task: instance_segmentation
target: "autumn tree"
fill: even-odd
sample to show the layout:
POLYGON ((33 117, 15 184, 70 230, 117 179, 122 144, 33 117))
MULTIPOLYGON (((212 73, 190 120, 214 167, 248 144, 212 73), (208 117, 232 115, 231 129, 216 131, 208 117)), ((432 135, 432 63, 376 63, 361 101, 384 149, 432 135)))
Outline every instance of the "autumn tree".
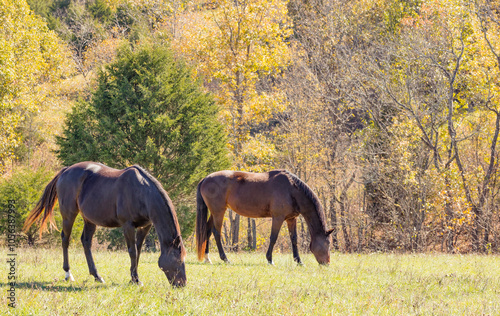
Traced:
POLYGON ((1 67, 0 74, 1 81, 0 90, 0 173, 4 172, 6 162, 14 156, 14 150, 23 140, 24 121, 29 117, 35 115, 42 105, 46 92, 40 87, 44 83, 58 80, 67 70, 65 64, 66 52, 54 32, 50 31, 41 18, 34 14, 30 10, 25 0, 18 1, 2 0, 0 4, 0 23, 2 27, 0 31, 0 63, 1 67))
POLYGON ((384 38, 369 45, 368 50, 351 54, 357 62, 346 66, 359 80, 360 89, 353 95, 369 114, 368 126, 363 130, 364 142, 364 181, 370 180, 365 188, 368 198, 366 210, 376 222, 384 223, 391 233, 387 235, 391 246, 415 250, 426 246, 426 242, 439 243, 426 237, 426 225, 431 222, 442 238, 441 249, 452 252, 472 246, 472 250, 483 250, 486 243, 481 244, 479 235, 489 236, 484 214, 490 214, 492 177, 496 168, 498 127, 496 110, 488 100, 488 94, 493 95, 491 81, 481 79, 487 71, 485 65, 494 60, 486 53, 488 45, 480 43, 480 30, 471 11, 470 3, 459 1, 422 1, 392 18, 386 17, 387 32, 384 38))
MULTIPOLYGON (((286 40, 291 34, 285 1, 277 0, 245 0, 241 1, 223 0, 217 2, 214 8, 198 16, 197 24, 189 23, 190 29, 184 28, 181 34, 174 42, 174 46, 192 61, 196 61, 198 73, 207 81, 207 86, 215 93, 218 103, 223 107, 222 120, 228 131, 230 148, 237 170, 257 171, 270 168, 268 155, 273 153, 274 147, 260 131, 259 126, 265 126, 274 115, 285 108, 284 96, 276 87, 276 80, 290 61, 289 48, 286 40)), ((239 215, 230 213, 232 244, 237 250, 239 239, 239 215)), ((249 232, 251 223, 249 219, 249 232)))
MULTIPOLYGON (((490 98, 495 96, 494 84, 489 80, 491 72, 488 68, 497 60, 492 53, 486 37, 481 40, 484 30, 473 14, 474 8, 469 2, 453 1, 445 2, 427 1, 422 4, 420 16, 406 18, 402 23, 407 35, 412 36, 412 47, 405 56, 406 61, 401 60, 404 72, 398 74, 399 82, 404 82, 397 87, 387 81, 386 91, 416 125, 424 145, 431 153, 429 161, 444 181, 444 214, 443 239, 447 251, 456 251, 461 247, 457 242, 469 235, 473 251, 483 251, 488 247, 489 225, 487 218, 491 218, 492 197, 495 171, 498 165, 497 158, 498 153, 497 144, 499 129, 498 110, 490 98), (422 70, 431 71, 433 75, 417 74, 422 70), (393 92, 407 90, 403 95, 393 92)), ((401 38, 407 41, 408 37, 401 38)))
POLYGON ((290 104, 289 113, 282 118, 281 124, 284 142, 280 147, 280 153, 286 153, 287 168, 294 169, 305 178, 309 178, 323 198, 330 222, 334 231, 332 235, 334 248, 352 251, 360 247, 362 242, 355 246, 353 230, 361 231, 365 230, 363 214, 356 210, 355 201, 362 203, 364 197, 351 193, 361 180, 361 171, 358 165, 359 152, 353 147, 360 140, 359 132, 368 124, 365 119, 369 116, 356 94, 360 92, 360 78, 351 67, 359 62, 357 56, 365 53, 371 45, 379 40, 382 29, 379 20, 372 18, 384 9, 375 3, 358 1, 290 1, 288 5, 290 14, 294 22, 293 51, 294 63, 286 77, 287 94, 290 104))
POLYGON ((284 146, 279 148, 293 167, 309 171, 313 182, 320 192, 327 187, 326 201, 330 200, 330 218, 333 226, 339 228, 337 236, 347 250, 366 246, 373 249, 394 249, 419 250, 430 244, 442 244, 447 251, 457 251, 468 237, 477 245, 480 233, 485 241, 490 234, 488 220, 493 196, 497 155, 496 144, 495 110, 487 97, 495 94, 491 71, 495 53, 485 53, 490 45, 480 39, 480 30, 488 29, 489 35, 494 37, 494 23, 488 23, 489 27, 478 27, 471 14, 471 2, 455 1, 409 1, 391 0, 374 2, 358 1, 290 1, 289 6, 294 23, 294 39, 299 45, 294 46, 295 65, 287 76, 291 88, 287 91, 292 110, 282 120, 284 146), (363 185, 356 208, 349 207, 355 192, 349 187, 359 188, 363 185), (427 236, 430 230, 440 232, 441 239, 427 236), (490 157, 482 161, 474 157, 490 157), (324 179, 318 179, 317 174, 325 175, 324 179))
POLYGON ((500 19, 498 15, 500 7, 499 2, 475 1, 472 10, 477 19, 472 20, 479 38, 477 51, 482 58, 475 59, 470 69, 475 69, 474 78, 479 82, 476 93, 480 96, 476 99, 480 109, 485 112, 485 116, 490 118, 490 129, 485 131, 488 148, 484 153, 487 158, 481 161, 477 161, 481 169, 476 202, 472 205, 476 218, 473 236, 474 240, 474 249, 480 252, 492 247, 490 239, 494 225, 493 221, 495 197, 498 193, 497 180, 496 175, 499 167, 497 143, 500 131, 500 83, 498 79, 500 74, 500 47, 497 39, 500 33, 500 19))

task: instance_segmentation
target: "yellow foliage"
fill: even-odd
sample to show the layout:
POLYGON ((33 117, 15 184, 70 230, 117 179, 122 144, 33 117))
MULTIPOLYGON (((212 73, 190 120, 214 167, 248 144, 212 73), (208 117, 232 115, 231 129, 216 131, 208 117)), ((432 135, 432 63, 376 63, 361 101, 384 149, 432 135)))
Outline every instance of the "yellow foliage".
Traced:
POLYGON ((123 39, 110 37, 98 42, 93 42, 84 53, 84 66, 89 70, 99 67, 103 65, 111 62, 115 58, 117 49, 124 41, 123 39))
MULTIPOLYGON (((249 137, 244 143, 239 157, 234 157, 236 161, 236 165, 240 165, 239 169, 252 172, 262 172, 271 170, 275 168, 276 149, 274 144, 270 143, 263 135, 258 135, 255 137, 249 137)), ((234 166, 233 169, 237 169, 234 166)))
MULTIPOLYGON (((227 127, 230 138, 230 147, 240 168, 246 168, 249 163, 244 157, 254 150, 244 146, 255 146, 256 138, 250 138, 250 127, 267 121, 275 113, 283 111, 286 106, 284 95, 274 88, 263 90, 257 88, 257 82, 266 76, 279 76, 284 68, 290 63, 289 45, 285 40, 292 34, 291 25, 287 13, 286 1, 277 0, 245 0, 236 2, 229 0, 220 0, 210 9, 184 13, 178 20, 178 31, 172 42, 172 47, 195 64, 195 72, 207 82, 207 86, 216 94, 216 98, 222 109, 221 119, 227 127)), ((257 163, 261 160, 251 158, 250 162, 257 163)))
POLYGON ((45 91, 40 87, 44 83, 57 81, 60 77, 68 75, 72 70, 68 51, 60 42, 55 33, 49 30, 43 20, 31 12, 25 0, 0 0, 0 58, 1 67, 0 72, 1 81, 0 88, 0 174, 6 160, 13 157, 13 149, 19 144, 20 136, 16 129, 26 116, 38 112, 45 98, 45 91))

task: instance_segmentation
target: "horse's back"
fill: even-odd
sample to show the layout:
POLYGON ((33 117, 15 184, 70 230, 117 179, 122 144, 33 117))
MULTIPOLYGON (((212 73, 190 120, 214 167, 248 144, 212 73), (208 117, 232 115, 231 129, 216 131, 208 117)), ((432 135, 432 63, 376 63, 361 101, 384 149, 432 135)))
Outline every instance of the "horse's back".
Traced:
POLYGON ((84 187, 92 187, 94 182, 98 182, 104 179, 111 179, 119 177, 119 175, 124 171, 108 167, 100 163, 90 162, 86 161, 75 164, 67 168, 61 175, 58 181, 57 186, 58 193, 59 195, 63 194, 74 195, 75 198, 85 192, 84 187))
POLYGON ((228 206, 241 215, 248 217, 269 217, 273 216, 273 211, 277 209, 288 209, 293 206, 290 196, 290 182, 285 170, 274 170, 269 172, 259 173, 236 171, 229 171, 225 170, 214 173, 204 179, 202 185, 202 194, 207 201, 207 204, 212 204, 216 208, 220 208, 228 206))

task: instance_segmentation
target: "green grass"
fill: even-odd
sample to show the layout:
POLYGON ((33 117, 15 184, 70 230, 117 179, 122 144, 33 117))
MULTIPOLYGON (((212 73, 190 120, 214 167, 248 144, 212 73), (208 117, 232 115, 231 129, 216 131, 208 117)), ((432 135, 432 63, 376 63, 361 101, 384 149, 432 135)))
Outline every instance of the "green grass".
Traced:
POLYGON ((4 263, 0 265, 1 287, 0 310, 19 315, 239 315, 385 315, 429 314, 454 315, 500 315, 500 256, 462 255, 447 255, 343 254, 333 253, 329 267, 320 267, 311 255, 302 255, 305 265, 300 267, 293 263, 291 254, 274 254, 275 266, 267 266, 264 253, 248 254, 227 253, 232 264, 221 263, 216 254, 211 254, 214 264, 210 265, 197 262, 194 253, 188 253, 187 268, 188 285, 181 289, 172 289, 157 265, 158 253, 144 253, 139 264, 139 275, 145 286, 129 285, 129 258, 126 252, 93 251, 99 273, 106 280, 105 284, 96 283, 89 274, 82 248, 76 247, 70 250, 70 263, 75 282, 65 282, 62 267, 62 251, 58 249, 18 249, 17 283, 16 296, 18 305, 16 309, 7 308, 7 249, 1 249, 0 254, 4 263))

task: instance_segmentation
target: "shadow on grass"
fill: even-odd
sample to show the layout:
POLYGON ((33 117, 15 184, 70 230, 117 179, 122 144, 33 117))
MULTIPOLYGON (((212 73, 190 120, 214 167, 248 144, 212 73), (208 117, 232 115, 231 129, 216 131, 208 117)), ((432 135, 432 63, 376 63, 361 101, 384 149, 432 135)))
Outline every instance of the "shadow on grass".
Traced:
POLYGON ((189 261, 191 262, 186 262, 186 265, 203 266, 212 266, 216 267, 221 266, 232 266, 253 267, 276 267, 272 265, 270 265, 266 262, 261 263, 257 263, 249 262, 251 263, 239 262, 233 262, 231 261, 228 263, 220 261, 221 262, 216 262, 212 261, 212 263, 199 262, 195 261, 189 261))
MULTIPOLYGON (((63 285, 60 281, 53 282, 43 281, 34 281, 32 282, 17 282, 15 286, 17 290, 18 289, 39 290, 51 292, 80 292, 93 289, 97 287, 103 287, 107 288, 114 287, 119 287, 123 285, 118 284, 95 284, 97 285, 83 283, 85 284, 64 283, 63 285)), ((0 287, 9 287, 11 284, 1 282, 0 287)))

